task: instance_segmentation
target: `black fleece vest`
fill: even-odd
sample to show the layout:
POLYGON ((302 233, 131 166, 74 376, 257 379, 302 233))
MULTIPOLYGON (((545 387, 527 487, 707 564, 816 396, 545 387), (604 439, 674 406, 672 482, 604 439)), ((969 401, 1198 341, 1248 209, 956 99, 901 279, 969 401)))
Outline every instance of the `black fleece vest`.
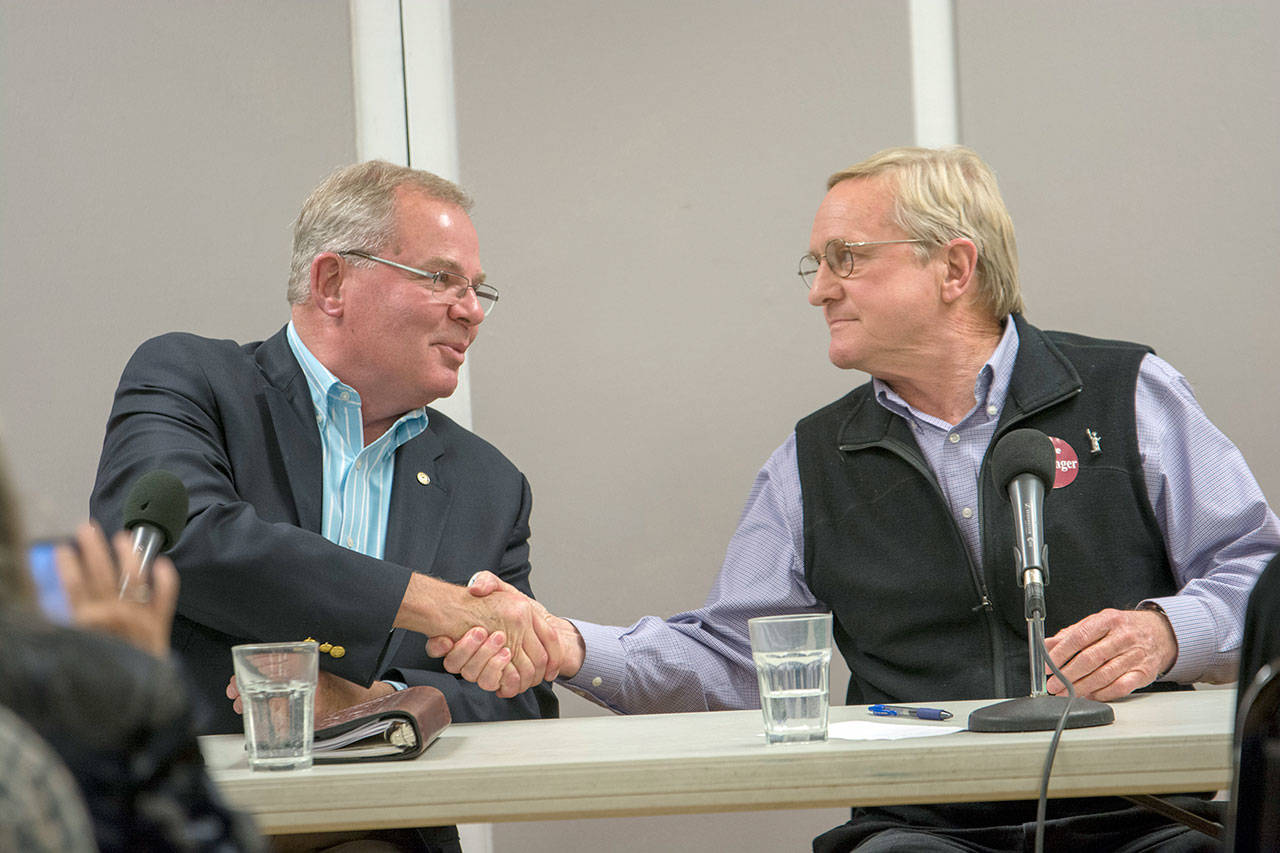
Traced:
MULTIPOLYGON (((803 499, 805 573, 810 589, 834 611, 836 641, 852 672, 847 703, 999 698, 1030 693, 1024 597, 1015 577, 1011 506, 988 472, 989 447, 980 469, 979 498, 982 564, 975 567, 941 491, 905 420, 877 404, 869 382, 796 424, 797 451, 803 499)), ((1075 482, 1047 494, 1044 511, 1048 547, 1047 636, 1103 608, 1131 608, 1144 598, 1173 594, 1177 589, 1143 480, 1134 417, 1135 383, 1141 361, 1150 349, 1134 344, 1038 330, 1014 314, 1020 343, 1006 401, 991 447, 1012 428, 1033 427, 1069 443, 1079 458, 1075 482), (1098 436, 1098 453, 1089 435, 1098 436)))

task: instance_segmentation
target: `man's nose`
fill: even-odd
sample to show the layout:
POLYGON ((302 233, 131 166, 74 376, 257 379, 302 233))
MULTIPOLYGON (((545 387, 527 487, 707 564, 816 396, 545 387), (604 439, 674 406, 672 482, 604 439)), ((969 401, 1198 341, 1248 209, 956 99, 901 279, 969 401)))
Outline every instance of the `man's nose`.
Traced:
POLYGON ((465 320, 472 325, 478 325, 484 320, 485 314, 477 294, 474 288, 468 288, 464 296, 456 303, 451 306, 450 312, 454 317, 465 320))
POLYGON ((839 277, 833 273, 824 261, 819 264, 819 268, 813 277, 808 293, 808 300, 811 305, 819 307, 838 298, 841 290, 839 277))

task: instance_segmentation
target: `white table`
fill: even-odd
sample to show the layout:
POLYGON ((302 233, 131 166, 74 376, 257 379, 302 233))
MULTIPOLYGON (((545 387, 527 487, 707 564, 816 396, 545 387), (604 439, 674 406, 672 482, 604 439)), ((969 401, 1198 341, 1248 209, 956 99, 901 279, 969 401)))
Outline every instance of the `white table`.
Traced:
MULTIPOLYGON (((234 806, 252 812, 268 834, 365 828, 763 809, 1035 798, 1050 733, 963 733, 894 741, 841 741, 794 745, 766 745, 759 710, 684 714, 581 718, 452 725, 418 760, 317 766, 302 771, 250 772, 240 736, 224 735, 200 739, 214 779, 234 806)), ((1115 703, 1114 725, 1064 732, 1050 783, 1050 796, 1211 791, 1229 787, 1234 690, 1144 694, 1115 703)), ((832 707, 831 721, 869 718, 864 706, 832 707)), ((987 702, 939 702, 963 725, 969 711, 987 702)))

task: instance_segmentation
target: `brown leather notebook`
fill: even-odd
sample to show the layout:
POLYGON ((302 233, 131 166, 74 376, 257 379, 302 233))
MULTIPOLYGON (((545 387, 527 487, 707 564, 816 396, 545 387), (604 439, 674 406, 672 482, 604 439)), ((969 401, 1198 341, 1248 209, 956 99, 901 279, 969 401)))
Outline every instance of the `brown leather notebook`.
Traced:
POLYGON ((409 759, 421 754, 451 722, 451 716, 443 693, 431 686, 414 686, 316 718, 312 757, 316 763, 325 763, 409 759))

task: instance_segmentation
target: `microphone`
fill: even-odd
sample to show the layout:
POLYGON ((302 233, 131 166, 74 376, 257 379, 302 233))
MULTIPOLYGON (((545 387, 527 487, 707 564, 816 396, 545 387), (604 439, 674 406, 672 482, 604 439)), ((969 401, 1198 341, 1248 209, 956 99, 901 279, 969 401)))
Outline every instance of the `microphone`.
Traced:
POLYGON ((1025 428, 1012 431, 1000 439, 991 453, 990 467, 994 482, 1005 491, 1012 505, 1015 537, 1014 558, 1019 584, 1024 590, 1032 695, 1008 700, 976 709, 969 716, 968 727, 971 731, 994 732, 1037 731, 1105 725, 1114 721, 1114 711, 1108 706, 1097 701, 1076 698, 1069 684, 1070 697, 1052 696, 1046 691, 1044 627, 1046 612, 1044 586, 1048 581, 1047 552, 1043 519, 1043 507, 1046 490, 1052 487, 1056 471, 1056 451, 1051 439, 1039 430, 1025 428))
POLYGON ((1034 429, 1018 429, 1000 439, 992 453, 990 464, 993 478, 1005 491, 1013 507, 1015 540, 1014 554, 1019 586, 1025 589, 1027 619, 1046 616, 1043 585, 1048 583, 1047 548, 1044 532, 1043 507, 1046 490, 1052 487, 1056 470, 1056 453, 1052 442, 1046 434, 1034 429))
POLYGON ((122 579, 120 597, 124 597, 131 583, 140 588, 132 594, 145 600, 147 594, 146 587, 152 566, 157 556, 174 545, 185 527, 189 504, 187 491, 181 480, 167 470, 155 469, 141 476, 135 481, 126 498, 123 514, 123 527, 133 531, 133 550, 141 555, 140 564, 135 575, 125 574, 122 579))

